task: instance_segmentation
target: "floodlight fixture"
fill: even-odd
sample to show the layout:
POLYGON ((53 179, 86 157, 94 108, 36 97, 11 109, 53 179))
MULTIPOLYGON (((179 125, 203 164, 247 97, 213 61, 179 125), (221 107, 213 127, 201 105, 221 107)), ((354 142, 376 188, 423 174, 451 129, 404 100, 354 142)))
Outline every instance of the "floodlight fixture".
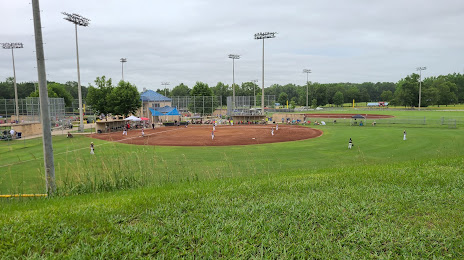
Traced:
POLYGON ((17 88, 16 79, 15 68, 14 53, 14 49, 21 48, 23 48, 23 43, 17 42, 15 43, 1 43, 3 49, 11 49, 12 54, 13 68, 14 78, 14 82, 15 102, 15 111, 16 119, 19 123, 19 106, 17 88))
POLYGON ((171 84, 168 82, 161 82, 161 86, 162 84, 164 86, 165 94, 165 98, 167 94, 166 95, 166 91, 167 87, 165 87, 171 84))
POLYGON ((234 59, 240 59, 240 55, 234 54, 229 54, 229 56, 227 57, 234 59))
POLYGON ((78 46, 78 42, 77 25, 86 27, 89 25, 90 19, 84 17, 78 14, 74 13, 70 14, 70 13, 63 12, 61 13, 66 16, 62 19, 64 19, 74 24, 75 24, 76 46, 77 67, 78 79, 78 87, 79 109, 79 118, 80 116, 79 132, 83 132, 84 130, 83 118, 82 97, 82 93, 80 79, 79 57, 78 46))
POLYGON ((234 69, 235 71, 234 67, 234 63, 235 59, 240 59, 240 55, 236 54, 229 54, 229 56, 227 56, 233 60, 233 82, 232 86, 233 94, 233 100, 232 104, 233 106, 233 110, 235 110, 235 80, 234 73, 235 75, 234 69))
POLYGON ((126 58, 121 58, 120 61, 122 64, 122 80, 124 81, 123 66, 124 63, 128 61, 127 60, 126 58))
POLYGON ((424 67, 417 67, 416 70, 420 72, 420 76, 419 81, 420 85, 419 92, 419 101, 418 108, 420 111, 421 105, 421 72, 422 70, 426 70, 428 68, 424 67))
POLYGON ((262 39, 271 38, 275 38, 275 34, 277 34, 277 32, 259 32, 261 33, 257 33, 254 35, 255 39, 262 39))
POLYGON ((3 49, 8 49, 23 48, 23 43, 22 43, 16 42, 18 43, 0 43, 1 44, 3 49))
POLYGON ((276 36, 277 32, 261 32, 259 33, 255 33, 254 35, 254 39, 259 40, 263 40, 262 59, 262 90, 261 103, 262 101, 261 108, 262 108, 261 111, 263 114, 264 116, 264 40, 270 38, 275 38, 275 34, 276 36))
POLYGON ((84 17, 78 14, 74 13, 71 14, 66 12, 63 12, 61 13, 66 16, 62 19, 64 19, 77 25, 86 27, 89 26, 90 19, 84 17))

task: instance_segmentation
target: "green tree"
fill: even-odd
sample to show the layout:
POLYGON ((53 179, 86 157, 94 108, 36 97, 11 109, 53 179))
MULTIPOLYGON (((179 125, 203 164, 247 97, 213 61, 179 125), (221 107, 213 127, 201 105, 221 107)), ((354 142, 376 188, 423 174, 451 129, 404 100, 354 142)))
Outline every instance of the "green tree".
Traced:
POLYGON ((205 98, 208 97, 213 96, 213 93, 211 89, 206 83, 200 82, 196 82, 196 83, 191 92, 191 97, 192 95, 193 102, 189 104, 189 110, 195 113, 207 114, 211 114, 215 108, 216 108, 217 104, 214 104, 212 98, 205 98))
POLYGON ((130 114, 135 114, 141 106, 140 94, 137 89, 136 86, 126 81, 121 80, 118 85, 118 86, 114 88, 108 96, 107 99, 112 108, 111 114, 128 116, 130 114))
MULTIPOLYGON (((53 90, 49 85, 47 85, 48 97, 51 98, 57 98, 59 97, 53 90)), ((31 97, 39 97, 39 92, 38 90, 36 91, 31 93, 30 96, 31 97)))
POLYGON ((439 105, 447 105, 452 104, 457 102, 457 97, 455 93, 457 90, 456 84, 448 81, 443 81, 438 85, 438 89, 440 94, 439 100, 438 101, 439 105))
POLYGON ((279 95, 278 100, 278 104, 279 102, 281 106, 286 106, 288 100, 288 96, 287 93, 283 92, 282 91, 279 95))
POLYGON ((317 99, 312 99, 311 102, 311 107, 313 108, 317 108, 317 99))
POLYGON ((223 84, 225 83, 219 82, 218 82, 215 87, 212 88, 213 94, 216 96, 221 96, 223 106, 227 104, 227 98, 228 96, 232 96, 232 92, 228 85, 223 84))
POLYGON ((96 87, 90 85, 88 89, 88 93, 86 99, 86 103, 92 107, 96 111, 100 114, 108 114, 113 112, 113 108, 112 108, 110 103, 108 97, 112 92, 114 88, 112 84, 111 78, 107 80, 105 76, 97 77, 95 81, 96 87))
POLYGON ((419 75, 414 73, 411 75, 409 75, 405 78, 400 80, 397 84, 395 92, 395 102, 399 105, 414 107, 414 106, 418 106, 419 84, 418 79, 419 81, 419 75))
POLYGON ((172 89, 171 94, 173 96, 188 96, 190 95, 191 89, 187 86, 182 83, 180 83, 180 84, 172 89))
POLYGON ((296 101, 294 100, 293 99, 290 103, 290 107, 291 109, 295 109, 296 105, 296 101))
POLYGON ((339 91, 337 91, 333 97, 333 101, 336 106, 340 106, 343 105, 344 101, 343 93, 339 91))
POLYGON ((392 91, 388 90, 386 90, 382 92, 380 96, 380 100, 383 101, 388 101, 388 102, 392 100, 394 96, 392 91))
POLYGON ((211 96, 213 95, 212 91, 209 87, 208 84, 201 82, 196 82, 196 83, 192 90, 191 91, 190 95, 193 96, 211 96))
POLYGON ((8 82, 8 77, 7 80, 4 82, 0 82, 0 98, 6 99, 10 99, 14 98, 14 93, 13 84, 8 82))

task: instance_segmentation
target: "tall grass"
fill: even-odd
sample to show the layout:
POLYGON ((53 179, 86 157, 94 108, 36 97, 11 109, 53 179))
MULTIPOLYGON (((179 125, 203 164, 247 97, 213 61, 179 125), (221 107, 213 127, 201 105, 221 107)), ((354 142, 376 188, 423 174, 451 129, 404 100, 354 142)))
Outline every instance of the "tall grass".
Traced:
POLYGON ((452 156, 448 158, 389 163, 380 165, 357 165, 309 170, 283 171, 262 175, 227 178, 227 173, 223 173, 225 178, 171 184, 135 190, 97 193, 42 200, 3 203, 0 212, 0 250, 3 258, 131 258, 248 258, 315 258, 319 259, 410 258, 432 259, 439 258, 462 259, 464 255, 463 245, 464 197, 463 158, 452 156))

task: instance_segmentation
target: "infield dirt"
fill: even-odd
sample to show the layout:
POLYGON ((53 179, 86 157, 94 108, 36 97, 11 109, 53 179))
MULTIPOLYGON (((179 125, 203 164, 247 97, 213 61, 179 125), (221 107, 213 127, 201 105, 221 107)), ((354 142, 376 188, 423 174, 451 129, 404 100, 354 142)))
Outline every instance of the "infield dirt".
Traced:
POLYGON ((112 141, 129 144, 142 145, 182 146, 219 146, 242 145, 249 145, 269 143, 294 141, 308 139, 318 137, 322 135, 322 131, 320 130, 302 126, 280 124, 277 131, 274 125, 237 125, 233 126, 225 125, 217 125, 214 134, 214 140, 212 140, 213 125, 198 125, 163 127, 158 127, 154 129, 144 129, 145 136, 141 136, 141 129, 137 129, 129 130, 127 136, 122 136, 122 131, 116 132, 90 135, 90 137, 108 141, 112 141), (270 134, 273 127, 274 129, 274 135, 270 134))

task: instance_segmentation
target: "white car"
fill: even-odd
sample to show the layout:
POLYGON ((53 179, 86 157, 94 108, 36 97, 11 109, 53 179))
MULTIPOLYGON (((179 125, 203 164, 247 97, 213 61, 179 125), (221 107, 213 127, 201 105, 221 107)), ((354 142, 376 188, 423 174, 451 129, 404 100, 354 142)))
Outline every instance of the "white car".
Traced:
POLYGON ((318 107, 317 106, 316 110, 322 110, 324 108, 318 107))

